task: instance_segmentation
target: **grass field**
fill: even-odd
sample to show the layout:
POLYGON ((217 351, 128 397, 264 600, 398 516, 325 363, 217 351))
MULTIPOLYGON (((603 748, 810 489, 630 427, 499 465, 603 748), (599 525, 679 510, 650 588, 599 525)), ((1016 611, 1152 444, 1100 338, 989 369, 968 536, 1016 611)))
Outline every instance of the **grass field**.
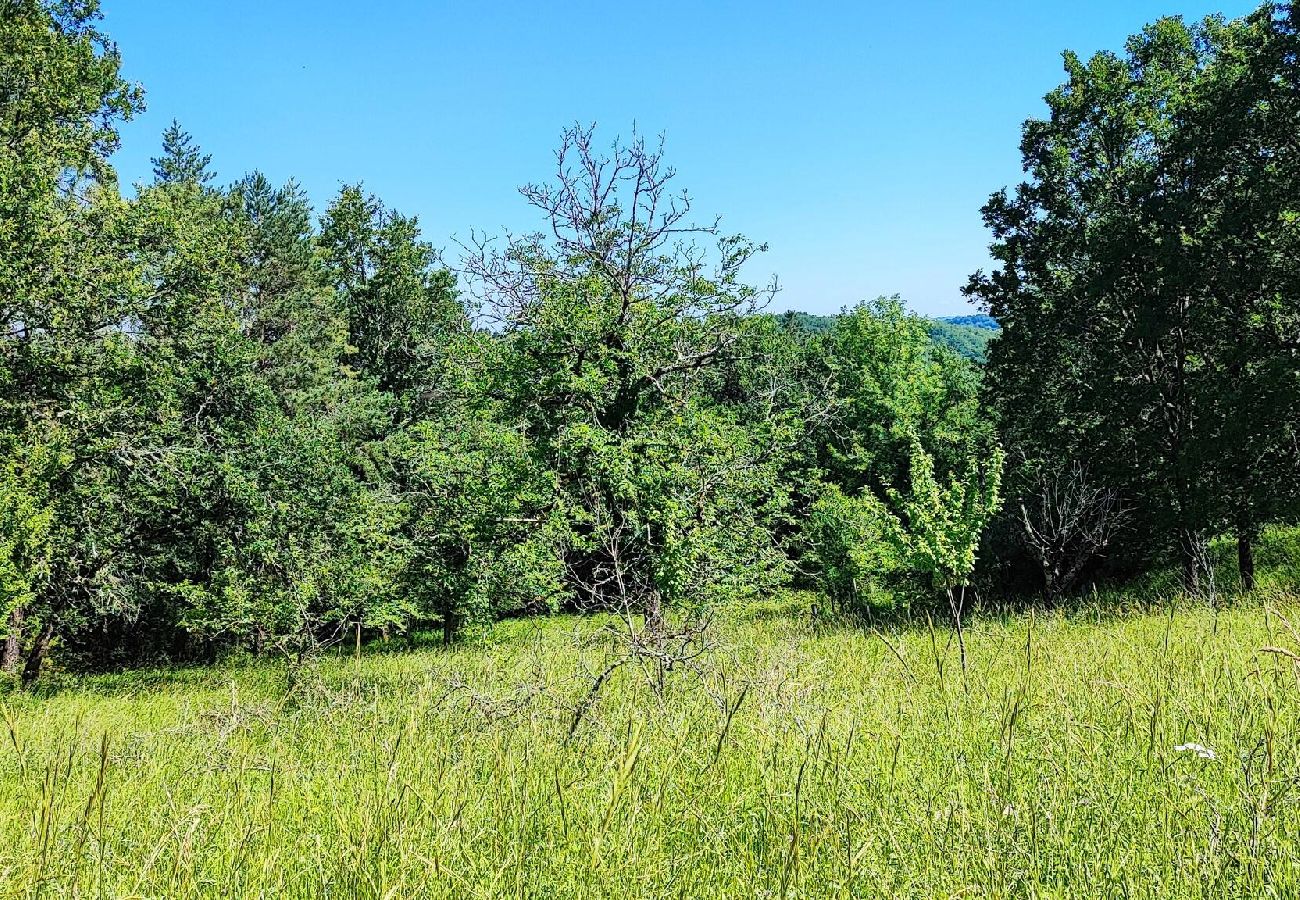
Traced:
POLYGON ((570 739, 572 716, 606 653, 593 618, 503 623, 472 646, 326 659, 286 699, 284 673, 270 664, 56 682, 44 697, 8 696, 0 752, 0 897, 972 897, 1295 897, 1300 895, 1300 684, 1294 660, 1268 647, 1300 652, 1299 611, 1277 596, 1214 612, 1203 607, 1112 617, 1086 613, 976 618, 968 632, 969 670, 964 680, 947 629, 818 627, 784 606, 746 610, 715 626, 720 644, 696 672, 673 672, 662 697, 632 668, 615 675, 570 739))

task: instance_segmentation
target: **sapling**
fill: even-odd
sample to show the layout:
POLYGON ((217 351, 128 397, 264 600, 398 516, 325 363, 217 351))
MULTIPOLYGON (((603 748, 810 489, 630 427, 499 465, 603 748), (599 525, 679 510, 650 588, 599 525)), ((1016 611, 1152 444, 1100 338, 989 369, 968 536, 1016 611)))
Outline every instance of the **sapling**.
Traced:
POLYGON ((969 457, 962 472, 953 474, 942 484, 936 475, 933 458, 914 436, 910 459, 910 490, 905 493, 891 489, 890 494, 898 513, 891 512, 892 534, 903 557, 913 569, 929 576, 936 588, 945 592, 957 634, 963 675, 967 669, 962 620, 966 586, 975 563, 980 537, 988 521, 999 508, 1001 479, 1005 455, 1000 447, 995 447, 985 460, 969 457))

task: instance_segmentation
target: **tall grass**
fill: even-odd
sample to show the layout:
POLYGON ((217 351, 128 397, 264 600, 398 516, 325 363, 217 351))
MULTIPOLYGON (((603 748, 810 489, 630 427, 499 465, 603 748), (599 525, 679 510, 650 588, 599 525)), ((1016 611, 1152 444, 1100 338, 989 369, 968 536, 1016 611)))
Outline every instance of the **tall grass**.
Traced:
POLYGON ((9 696, 0 731, 0 897, 947 897, 1300 897, 1300 679, 1292 657, 1300 642, 1284 621, 1295 609, 1252 606, 1215 612, 1201 608, 1106 620, 1043 614, 972 622, 965 679, 946 629, 819 628, 778 609, 740 615, 717 626, 723 645, 697 673, 673 673, 662 696, 633 668, 616 673, 570 739, 569 724, 603 659, 592 619, 503 623, 473 647, 326 660, 286 698, 283 674, 270 665, 89 679, 64 684, 43 697, 9 696))

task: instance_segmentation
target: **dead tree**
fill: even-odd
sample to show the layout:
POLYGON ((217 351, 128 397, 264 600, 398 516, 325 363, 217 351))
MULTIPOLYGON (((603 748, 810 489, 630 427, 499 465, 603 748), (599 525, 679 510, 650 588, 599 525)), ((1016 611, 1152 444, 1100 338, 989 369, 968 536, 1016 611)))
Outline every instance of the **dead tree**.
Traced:
POLYGON ((1082 465, 1076 462, 1063 469, 1050 472, 1039 469, 1031 496, 1021 501, 1025 543, 1040 565, 1047 597, 1053 601, 1072 589, 1088 564, 1103 555, 1119 530, 1127 523, 1128 515, 1116 491, 1097 486, 1090 481, 1082 465))

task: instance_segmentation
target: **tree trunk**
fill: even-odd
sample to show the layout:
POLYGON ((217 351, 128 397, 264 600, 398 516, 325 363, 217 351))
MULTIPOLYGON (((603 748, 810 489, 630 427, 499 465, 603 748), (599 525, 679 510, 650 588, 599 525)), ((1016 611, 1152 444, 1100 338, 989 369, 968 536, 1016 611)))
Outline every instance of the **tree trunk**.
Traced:
POLYGON ((645 621, 647 628, 653 633, 663 633, 665 626, 665 621, 661 598, 658 592, 652 590, 649 595, 646 606, 645 621))
POLYGON ((963 612, 966 587, 950 586, 947 592, 958 640, 960 661, 963 679, 965 679, 967 666, 962 617, 963 612))
POLYGON ((645 628, 656 652, 656 689, 661 695, 665 682, 666 621, 661 597, 658 591, 652 589, 646 601, 645 628))
POLYGON ((1184 530, 1180 535, 1179 545, 1182 568, 1182 581, 1185 592, 1192 596, 1198 596, 1201 591, 1201 561, 1198 551, 1199 536, 1192 532, 1184 530))
POLYGON ((1237 550, 1241 589, 1245 592, 1250 592, 1254 590, 1256 585, 1255 570, 1255 563, 1251 531, 1240 527, 1237 532, 1237 550))
POLYGON ((16 605, 10 614, 6 639, 3 654, 0 658, 0 670, 6 673, 15 674, 18 670, 21 659, 22 634, 25 617, 25 609, 20 605, 16 605))
POLYGON ((22 672, 21 681, 23 688, 29 688, 37 681, 53 638, 53 624, 46 624, 36 639, 28 654, 22 672))
POLYGON ((1182 584, 1185 592, 1190 595, 1196 595, 1199 591, 1198 571, 1195 560, 1190 551, 1183 549, 1182 554, 1182 584))
POLYGON ((1057 574, 1056 569, 1048 559, 1046 554, 1042 554, 1042 570, 1044 581, 1044 594, 1045 598, 1049 603, 1055 601, 1057 593, 1057 574))

